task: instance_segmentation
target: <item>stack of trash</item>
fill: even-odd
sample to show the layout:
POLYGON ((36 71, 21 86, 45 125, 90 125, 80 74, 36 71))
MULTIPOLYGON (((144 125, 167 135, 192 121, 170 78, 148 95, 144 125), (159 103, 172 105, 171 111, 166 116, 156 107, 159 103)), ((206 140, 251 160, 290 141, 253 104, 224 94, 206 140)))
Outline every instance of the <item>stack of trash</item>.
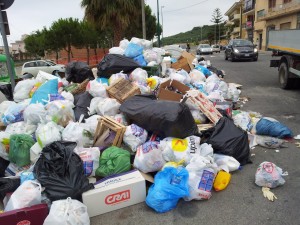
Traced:
MULTIPOLYGON (((229 185, 232 172, 238 170, 244 165, 250 162, 250 151, 247 132, 282 138, 291 136, 290 130, 278 122, 264 117, 255 122, 259 115, 233 110, 233 105, 239 100, 240 90, 233 84, 229 84, 224 81, 224 72, 214 67, 203 58, 199 59, 191 54, 183 52, 181 58, 189 66, 189 71, 168 63, 169 59, 164 49, 152 47, 150 41, 134 38, 130 41, 122 40, 119 47, 113 47, 97 66, 97 78, 85 63, 73 62, 67 65, 66 76, 62 78, 40 71, 35 78, 23 80, 16 85, 14 93, 14 101, 5 101, 0 104, 1 127, 0 138, 0 175, 0 195, 5 204, 5 213, 0 214, 0 221, 7 219, 11 212, 36 210, 40 220, 39 224, 63 224, 61 220, 72 221, 81 220, 83 224, 89 224, 89 217, 143 201, 157 212, 165 212, 175 208, 178 201, 182 197, 185 201, 210 199, 214 190, 219 191, 223 190, 229 185), (160 65, 164 68, 157 76, 150 76, 144 66, 160 65), (146 198, 145 176, 154 175, 154 182, 150 187, 146 198), (96 204, 99 198, 103 199, 102 204, 96 204), (143 188, 133 189, 137 184, 143 188), (129 197, 136 194, 134 200, 129 197), (48 206, 51 210, 48 216, 48 206), (119 192, 112 192, 118 188, 119 192)), ((258 136, 257 142, 268 147, 273 146, 269 139, 258 136)))

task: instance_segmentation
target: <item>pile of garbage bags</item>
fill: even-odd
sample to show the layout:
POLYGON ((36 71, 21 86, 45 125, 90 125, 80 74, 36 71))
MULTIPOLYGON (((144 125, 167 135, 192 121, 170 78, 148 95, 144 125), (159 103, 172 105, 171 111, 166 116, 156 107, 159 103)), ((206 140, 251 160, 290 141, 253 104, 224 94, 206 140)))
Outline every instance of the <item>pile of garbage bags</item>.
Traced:
MULTIPOLYGON (((160 48, 152 48, 152 42, 134 37, 130 42, 126 39, 121 41, 119 47, 113 47, 97 66, 97 78, 93 75, 92 70, 83 62, 73 62, 68 64, 65 78, 59 77, 40 71, 35 78, 19 81, 14 90, 14 101, 5 101, 0 104, 0 115, 2 126, 0 133, 0 177, 14 177, 0 180, 0 185, 10 187, 0 189, 1 201, 9 193, 13 192, 5 208, 5 212, 32 206, 43 203, 52 204, 50 212, 44 224, 63 224, 60 219, 68 221, 77 220, 68 218, 76 210, 80 209, 76 216, 89 224, 86 206, 81 203, 82 193, 95 188, 88 178, 94 177, 98 180, 129 171, 134 168, 144 173, 155 173, 154 182, 149 189, 146 201, 148 206, 161 213, 175 208, 178 201, 182 197, 185 201, 198 200, 207 200, 211 198, 213 189, 217 191, 224 190, 230 183, 231 173, 238 170, 244 165, 251 162, 248 134, 258 134, 257 142, 263 146, 276 148, 284 143, 280 138, 291 137, 291 131, 279 122, 252 112, 233 111, 233 104, 237 102, 241 91, 233 84, 226 83, 217 68, 213 67, 203 58, 194 60, 194 66, 189 73, 183 69, 176 70, 167 65, 164 76, 149 76, 143 66, 161 65, 167 52, 160 48), (220 112, 220 119, 214 124, 209 118, 208 112, 192 101, 187 93, 172 85, 176 81, 187 90, 193 90, 206 96, 204 100, 213 104, 214 109, 220 112), (101 137, 97 137, 102 118, 109 118, 125 128, 121 136, 112 129, 102 132, 101 137), (126 96, 127 92, 117 85, 120 80, 126 80, 139 90, 139 94, 132 96, 126 96), (183 97, 178 101, 161 96, 162 89, 183 97), (197 126, 211 124, 211 129, 202 130, 197 126), (124 102, 120 101, 120 95, 127 97, 124 102), (120 92, 112 94, 111 87, 120 92), (167 83, 171 85, 161 86, 167 83)), ((200 101, 205 109, 206 104, 200 101)))

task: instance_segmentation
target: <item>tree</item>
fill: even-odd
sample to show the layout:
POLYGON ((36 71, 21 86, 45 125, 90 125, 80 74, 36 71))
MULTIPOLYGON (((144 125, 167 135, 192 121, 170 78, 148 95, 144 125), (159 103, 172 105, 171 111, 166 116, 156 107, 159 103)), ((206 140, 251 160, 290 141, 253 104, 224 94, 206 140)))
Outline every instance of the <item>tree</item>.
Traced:
POLYGON ((27 52, 35 56, 35 58, 42 57, 45 55, 45 34, 43 31, 39 31, 39 30, 33 33, 25 38, 24 43, 25 41, 25 47, 27 52))
POLYGON ((209 46, 210 44, 211 46, 214 39, 214 35, 213 31, 209 31, 208 35, 207 33, 207 38, 209 42, 209 46))
POLYGON ((124 35, 125 30, 127 29, 131 22, 131 21, 136 19, 139 15, 141 8, 141 0, 118 0, 114 1, 110 0, 82 0, 81 5, 83 7, 85 7, 85 18, 90 22, 94 24, 102 30, 109 28, 113 29, 114 41, 114 45, 118 45, 124 35))
MULTIPOLYGON (((149 5, 145 5, 145 11, 146 31, 146 39, 148 40, 152 40, 156 34, 156 23, 157 25, 156 18, 157 17, 152 14, 152 11, 149 5)), ((143 38, 142 37, 142 28, 141 15, 141 11, 139 11, 139 14, 134 21, 133 19, 125 32, 125 37, 129 39, 130 39, 133 37, 143 38)))
POLYGON ((213 12, 212 18, 211 21, 212 22, 215 24, 215 43, 217 39, 217 28, 219 31, 219 38, 220 36, 220 30, 218 26, 219 24, 223 22, 223 17, 221 12, 219 8, 216 8, 213 12))

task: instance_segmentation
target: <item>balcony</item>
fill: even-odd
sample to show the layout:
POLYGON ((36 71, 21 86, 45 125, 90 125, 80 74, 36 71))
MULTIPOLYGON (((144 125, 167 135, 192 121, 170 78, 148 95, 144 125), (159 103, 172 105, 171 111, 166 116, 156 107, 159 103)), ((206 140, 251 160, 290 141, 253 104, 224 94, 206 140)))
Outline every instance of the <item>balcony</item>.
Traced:
POLYGON ((240 27, 235 27, 232 32, 232 34, 235 34, 240 32, 240 27))
POLYGON ((234 23, 229 21, 226 21, 225 25, 223 26, 228 27, 229 27, 233 25, 234 25, 234 23))
POLYGON ((255 13, 255 0, 248 0, 247 2, 247 0, 244 2, 244 6, 243 13, 245 15, 254 15, 255 13))
POLYGON ((240 20, 241 14, 234 14, 230 19, 230 21, 239 20, 240 20))
POLYGON ((262 14, 259 18, 259 15, 257 15, 257 19, 260 20, 268 20, 283 16, 286 16, 300 11, 300 0, 293 0, 289 3, 283 4, 278 4, 274 7, 273 8, 269 8, 268 13, 265 13, 263 16, 262 14))

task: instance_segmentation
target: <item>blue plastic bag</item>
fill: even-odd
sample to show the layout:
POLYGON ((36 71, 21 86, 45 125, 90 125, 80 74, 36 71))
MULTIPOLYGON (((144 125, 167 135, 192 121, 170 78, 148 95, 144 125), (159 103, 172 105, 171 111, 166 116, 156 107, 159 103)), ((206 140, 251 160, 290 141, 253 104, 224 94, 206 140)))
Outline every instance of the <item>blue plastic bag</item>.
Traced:
POLYGON ((189 192, 188 179, 189 175, 187 170, 183 167, 173 168, 175 167, 166 167, 161 171, 157 173, 154 180, 154 184, 149 188, 148 194, 146 198, 146 204, 157 212, 162 213, 169 211, 175 208, 179 199, 184 197, 189 196, 189 192))
POLYGON ((135 63, 136 62, 141 66, 147 66, 147 62, 145 60, 143 55, 140 55, 134 58, 135 63))
POLYGON ((48 81, 38 88, 34 94, 33 95, 30 104, 32 104, 41 103, 45 105, 48 103, 49 99, 49 95, 52 94, 58 94, 58 79, 53 79, 48 81))
POLYGON ((203 73, 205 76, 210 76, 211 74, 210 69, 209 71, 206 67, 199 65, 198 65, 194 68, 196 69, 203 73))
POLYGON ((21 185, 24 181, 31 180, 35 180, 35 178, 33 172, 29 172, 25 171, 21 173, 20 175, 21 185))
POLYGON ((142 47, 139 45, 133 43, 129 43, 126 49, 124 54, 125 56, 130 58, 134 58, 138 56, 143 54, 143 47, 142 47))
POLYGON ((9 124, 19 122, 24 120, 24 118, 23 113, 26 107, 26 105, 21 103, 17 103, 19 104, 14 104, 9 106, 2 116, 2 121, 6 127, 9 124))
POLYGON ((292 137, 292 132, 289 128, 277 121, 272 121, 266 118, 263 118, 259 120, 256 125, 256 134, 262 135, 266 135, 279 138, 292 137))

